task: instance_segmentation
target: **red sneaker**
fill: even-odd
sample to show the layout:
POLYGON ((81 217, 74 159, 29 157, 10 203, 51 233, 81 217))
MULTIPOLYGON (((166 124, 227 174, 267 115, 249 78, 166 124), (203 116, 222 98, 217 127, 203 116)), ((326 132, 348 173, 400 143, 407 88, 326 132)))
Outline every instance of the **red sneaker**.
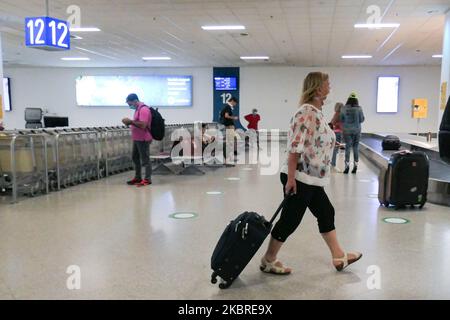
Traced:
POLYGON ((127 182, 128 185, 136 185, 138 184, 143 180, 135 178, 133 179, 132 180, 127 182))
POLYGON ((144 180, 140 181, 141 182, 137 184, 137 187, 142 187, 147 186, 152 184, 152 182, 151 181, 147 179, 142 179, 144 180))

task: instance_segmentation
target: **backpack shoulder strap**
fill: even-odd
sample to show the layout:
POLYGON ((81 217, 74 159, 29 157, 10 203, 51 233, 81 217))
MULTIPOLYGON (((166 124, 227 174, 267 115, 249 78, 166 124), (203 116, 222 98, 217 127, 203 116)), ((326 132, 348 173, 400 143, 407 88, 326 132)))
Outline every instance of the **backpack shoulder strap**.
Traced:
POLYGON ((142 108, 146 107, 150 109, 151 108, 146 105, 144 104, 142 105, 138 108, 137 109, 138 114, 140 114, 140 112, 142 109, 142 108))
MULTIPOLYGON (((145 105, 140 106, 137 110, 139 116, 140 116, 140 112, 144 107, 145 109, 145 107, 149 109, 150 113, 149 112, 149 121, 150 119, 151 116, 152 118, 152 108, 144 104, 145 105)), ((150 128, 151 126, 150 120, 149 122, 148 120, 148 122, 147 127, 150 128)))

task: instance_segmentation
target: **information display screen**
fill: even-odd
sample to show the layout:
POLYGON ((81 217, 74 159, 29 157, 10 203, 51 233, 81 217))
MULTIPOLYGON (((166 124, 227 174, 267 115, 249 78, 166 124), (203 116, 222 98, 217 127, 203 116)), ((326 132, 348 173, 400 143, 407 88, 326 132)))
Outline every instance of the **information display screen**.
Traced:
POLYGON ((233 77, 216 77, 214 78, 215 84, 215 90, 237 90, 237 78, 233 77))
POLYGON ((399 92, 399 85, 400 77, 395 77, 390 76, 388 77, 379 77, 378 80, 377 105, 377 113, 394 113, 398 112, 399 92))
POLYGON ((136 93, 141 101, 151 106, 158 107, 191 107, 193 103, 192 98, 192 76, 154 75, 156 76, 82 76, 77 78, 76 83, 76 87, 77 105, 82 106, 98 107, 105 106, 127 106, 126 101, 126 97, 131 93, 136 93))
POLYGON ((4 110, 7 112, 12 111, 11 98, 11 97, 10 78, 3 78, 3 102, 4 110))

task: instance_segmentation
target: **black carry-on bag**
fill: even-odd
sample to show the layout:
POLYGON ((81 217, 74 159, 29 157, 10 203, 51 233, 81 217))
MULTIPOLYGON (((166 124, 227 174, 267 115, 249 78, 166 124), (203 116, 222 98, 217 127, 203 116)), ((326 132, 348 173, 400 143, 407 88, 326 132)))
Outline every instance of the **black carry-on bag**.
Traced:
POLYGON ((397 151, 400 149, 401 145, 400 139, 396 136, 393 135, 389 135, 385 137, 382 142, 382 149, 384 150, 388 150, 397 151))
POLYGON ((267 221, 264 217, 254 212, 245 212, 240 215, 228 225, 219 240, 216 246, 211 259, 211 267, 214 271, 211 278, 213 284, 217 284, 217 277, 220 277, 222 280, 219 286, 222 290, 230 287, 247 265, 259 249, 272 230, 273 223, 289 198, 291 196, 286 196, 271 220, 267 221))
POLYGON ((379 200, 381 204, 387 207, 394 205, 396 209, 409 205, 412 206, 419 205, 422 209, 427 201, 427 197, 429 174, 429 161, 427 155, 422 152, 401 151, 393 154, 390 159, 387 169, 381 170, 379 178, 379 200))

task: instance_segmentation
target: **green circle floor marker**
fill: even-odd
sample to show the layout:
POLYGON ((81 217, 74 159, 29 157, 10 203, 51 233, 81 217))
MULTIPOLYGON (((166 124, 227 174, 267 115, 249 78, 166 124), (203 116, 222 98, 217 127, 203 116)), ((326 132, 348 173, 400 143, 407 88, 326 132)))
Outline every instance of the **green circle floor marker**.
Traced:
POLYGON ((399 218, 391 217, 390 218, 386 218, 382 220, 386 223, 395 224, 406 224, 410 222, 409 220, 403 218, 399 218))
POLYGON ((236 177, 228 177, 230 178, 226 178, 226 180, 231 181, 237 181, 242 180, 240 178, 236 177))
POLYGON ((189 219, 193 219, 199 216, 198 215, 198 214, 191 212, 177 212, 179 213, 175 213, 169 216, 170 218, 175 219, 184 220, 189 219))

